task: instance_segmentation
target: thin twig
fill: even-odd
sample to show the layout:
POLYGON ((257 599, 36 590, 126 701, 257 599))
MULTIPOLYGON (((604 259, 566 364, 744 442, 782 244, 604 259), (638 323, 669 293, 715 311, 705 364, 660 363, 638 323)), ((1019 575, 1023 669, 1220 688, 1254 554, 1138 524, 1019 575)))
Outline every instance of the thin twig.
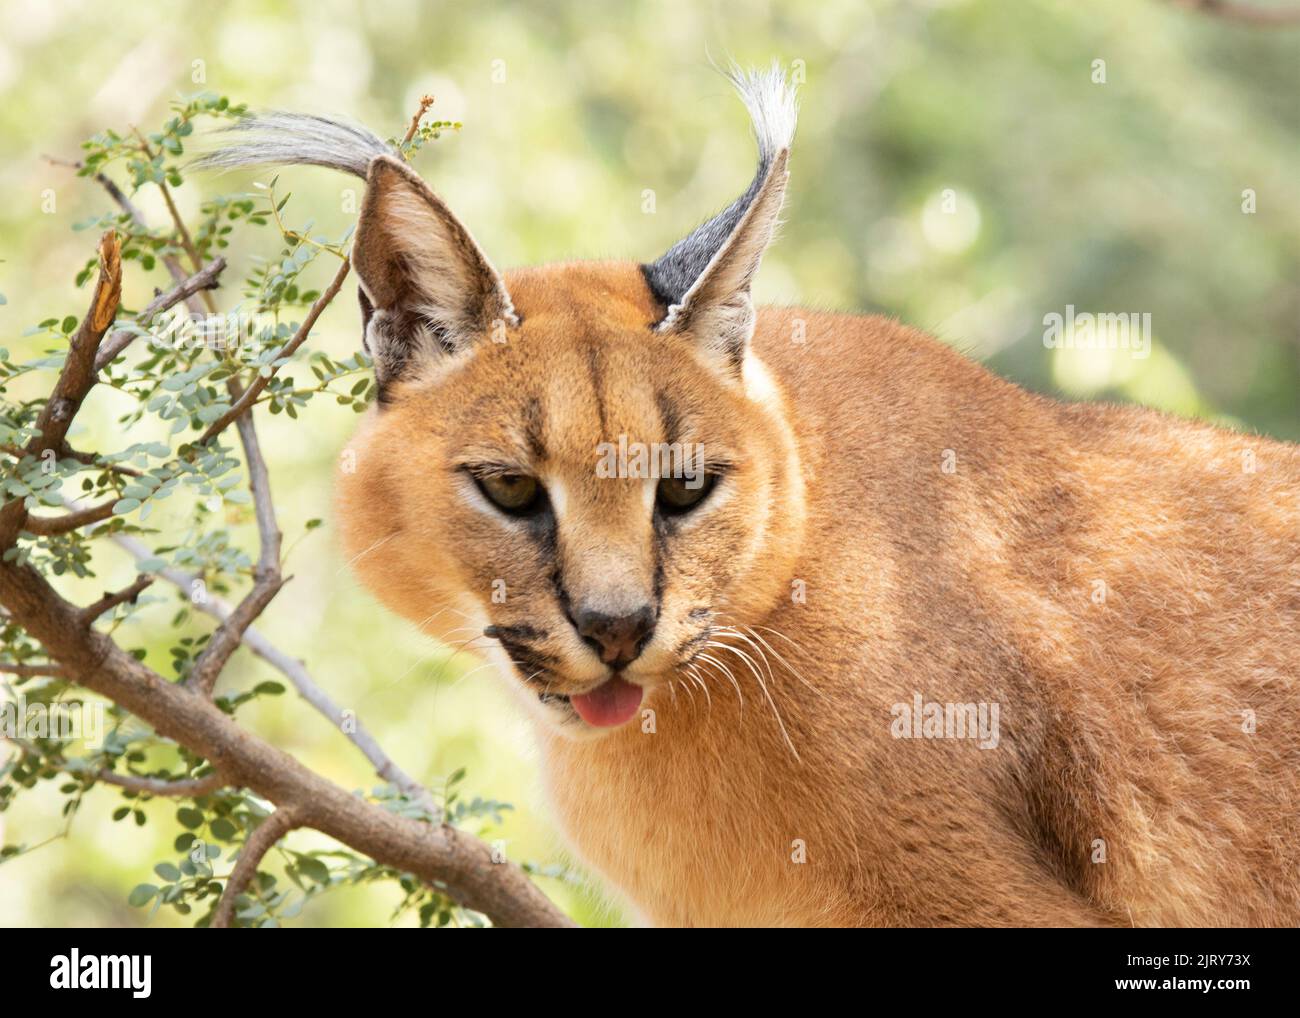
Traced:
MULTIPOLYGON (((193 272, 200 272, 203 268, 203 262, 186 224, 175 203, 170 190, 165 181, 159 179, 157 186, 163 198, 177 235, 180 239, 182 247, 188 255, 193 272)), ((156 157, 145 138, 138 129, 133 127, 132 129, 140 145, 141 150, 148 160, 152 161, 156 157)), ((199 293, 209 313, 215 313, 217 309, 214 301, 208 292, 199 293)))
MULTIPOLYGON (((327 288, 313 304, 295 334, 279 353, 279 359, 287 359, 305 342, 320 315, 338 294, 350 270, 350 261, 345 258, 335 276, 327 288)), ((202 446, 222 431, 249 408, 279 369, 273 368, 269 376, 258 375, 239 399, 230 409, 207 428, 195 444, 202 446)))
MULTIPOLYGON (((103 172, 95 172, 91 178, 103 188, 114 202, 127 216, 136 228, 146 233, 150 232, 148 225, 140 211, 116 183, 103 172)), ((189 275, 176 257, 170 254, 163 254, 161 260, 175 282, 182 283, 189 275)), ((209 308, 192 293, 186 299, 187 306, 196 313, 202 313, 209 308)), ((54 165, 66 166, 78 170, 83 169, 83 164, 78 161, 65 160, 46 156, 47 161, 54 165)))
MULTIPOLYGON (((260 537, 260 552, 252 589, 224 621, 197 659, 186 684, 210 695, 222 670, 241 642, 245 631, 262 613, 284 584, 280 568, 281 534, 276 520, 267 467, 259 445, 252 412, 237 417, 236 424, 244 450, 260 537)), ((241 394, 238 381, 232 378, 227 385, 236 402, 241 394)))
POLYGON ((105 613, 111 610, 121 603, 134 602, 140 593, 154 582, 155 577, 148 575, 141 575, 129 586, 116 592, 108 592, 100 599, 82 610, 81 618, 85 625, 92 624, 105 613))
MULTIPOLYGON (((56 454, 59 459, 70 458, 89 466, 93 466, 110 472, 130 477, 140 477, 142 472, 119 464, 101 462, 97 455, 72 448, 65 441, 56 454)), ((20 460, 28 455, 26 449, 13 444, 0 444, 0 451, 9 454, 20 460)))
POLYGON ((432 95, 424 95, 420 98, 417 110, 412 119, 402 142, 403 146, 411 142, 418 130, 423 117, 436 101, 432 95))
MULTIPOLYGON (((222 788, 229 784, 218 771, 198 778, 170 779, 115 772, 107 768, 99 768, 89 774, 95 782, 113 785, 134 793, 155 796, 194 797, 205 795, 222 788)), ((0 736, 28 757, 40 759, 46 755, 34 742, 0 730, 0 736)), ((85 777, 87 772, 64 761, 60 767, 74 777, 85 777)))
POLYGON ((134 792, 156 796, 196 797, 208 794, 227 786, 228 782, 218 773, 194 779, 160 779, 128 774, 121 774, 106 770, 101 770, 95 773, 95 781, 120 787, 134 792))
MULTIPOLYGON (((103 187, 110 197, 137 227, 147 232, 148 228, 142 215, 130 199, 112 179, 102 172, 96 172, 90 178, 103 187)), ((80 161, 63 159, 48 155, 44 157, 50 165, 64 166, 80 172, 85 166, 80 161)))
POLYGON ((110 518, 118 499, 114 498, 97 505, 55 517, 28 515, 22 529, 37 536, 52 536, 67 533, 82 527, 110 518))
MULTIPOLYGON (((282 536, 277 523, 271 492, 268 468, 261 450, 252 413, 241 414, 236 423, 244 451, 259 532, 260 548, 258 572, 264 574, 278 573, 280 562, 282 536)), ((236 403, 243 394, 239 381, 232 377, 228 383, 228 388, 236 403)))
POLYGON ((251 590, 230 613, 214 633, 198 659, 185 683, 187 688, 211 695, 221 671, 240 644, 244 634, 255 619, 259 617, 282 586, 283 582, 278 572, 269 580, 258 579, 251 590))
POLYGON ((301 825, 296 811, 291 806, 275 810, 256 828, 249 834, 240 851, 235 867, 228 878, 216 908, 209 928, 229 928, 233 920, 238 896, 246 889, 254 877, 262 858, 290 831, 301 825))
MULTIPOLYGON (((141 477, 143 472, 118 464, 101 462, 96 454, 81 451, 71 448, 66 442, 58 454, 59 459, 70 458, 90 466, 95 466, 107 471, 129 477, 141 477)), ((20 449, 19 454, 23 454, 20 449)))

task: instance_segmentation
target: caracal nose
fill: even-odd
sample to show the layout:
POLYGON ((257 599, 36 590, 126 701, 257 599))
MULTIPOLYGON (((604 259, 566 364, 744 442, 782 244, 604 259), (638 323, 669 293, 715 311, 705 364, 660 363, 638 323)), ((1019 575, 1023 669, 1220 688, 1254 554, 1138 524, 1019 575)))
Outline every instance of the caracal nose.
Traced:
POLYGON ((580 611, 575 615, 574 624, 579 635, 596 650, 602 661, 617 671, 622 669, 636 659, 654 631, 657 613, 649 606, 644 606, 630 614, 620 615, 611 615, 595 611, 580 611))

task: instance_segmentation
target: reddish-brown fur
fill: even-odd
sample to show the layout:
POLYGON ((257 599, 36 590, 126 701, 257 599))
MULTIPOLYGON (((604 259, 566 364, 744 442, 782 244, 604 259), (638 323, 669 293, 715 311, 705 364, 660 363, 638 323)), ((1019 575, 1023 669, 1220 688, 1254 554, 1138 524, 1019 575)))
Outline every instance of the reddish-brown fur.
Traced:
POLYGON ((661 553, 665 601, 654 643, 631 669, 652 714, 595 738, 553 725, 520 672, 501 670, 536 719, 550 799, 574 850, 651 922, 662 924, 1296 925, 1300 914, 1300 449, 1131 407, 1062 404, 1024 392, 926 336, 888 319, 763 308, 740 383, 679 336, 651 334, 661 314, 633 263, 579 263, 505 274, 505 285, 523 321, 501 345, 485 341, 430 378, 394 385, 391 404, 369 416, 340 475, 340 518, 349 556, 380 599, 430 632, 463 641, 488 623, 544 629, 538 649, 562 662, 549 680, 559 692, 585 689, 601 672, 556 605, 556 569, 570 590, 641 590, 661 553), (662 439, 661 392, 687 411, 697 440, 736 455, 725 498, 658 553, 641 480, 595 477, 595 442, 662 439), (528 465, 565 495, 553 548, 544 547, 474 506, 454 466, 487 450, 529 458, 528 422, 540 428, 544 455, 528 465), (992 750, 963 739, 894 739, 891 705, 925 701, 999 703, 1001 740, 992 750), (749 638, 724 633, 702 688, 681 673, 671 649, 691 633, 690 611, 704 605, 749 638))

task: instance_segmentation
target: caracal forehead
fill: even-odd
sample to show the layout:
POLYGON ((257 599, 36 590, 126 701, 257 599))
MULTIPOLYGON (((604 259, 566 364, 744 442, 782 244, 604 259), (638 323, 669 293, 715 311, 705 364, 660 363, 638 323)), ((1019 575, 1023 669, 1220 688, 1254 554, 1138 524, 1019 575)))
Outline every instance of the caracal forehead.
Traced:
POLYGON ((647 289, 640 267, 631 263, 577 263, 518 271, 507 276, 521 324, 498 343, 487 343, 429 395, 438 403, 437 415, 447 423, 449 438, 471 451, 487 453, 494 446, 523 463, 579 462, 590 470, 601 443, 705 441, 731 443, 734 423, 727 411, 733 395, 680 338, 653 333, 652 326, 664 311, 647 289))
POLYGON ((581 333, 604 330, 637 330, 647 332, 663 317, 665 309, 658 303, 648 286, 641 266, 631 262, 575 262, 514 270, 506 276, 516 311, 525 325, 530 319, 545 318, 550 327, 569 325, 581 333))

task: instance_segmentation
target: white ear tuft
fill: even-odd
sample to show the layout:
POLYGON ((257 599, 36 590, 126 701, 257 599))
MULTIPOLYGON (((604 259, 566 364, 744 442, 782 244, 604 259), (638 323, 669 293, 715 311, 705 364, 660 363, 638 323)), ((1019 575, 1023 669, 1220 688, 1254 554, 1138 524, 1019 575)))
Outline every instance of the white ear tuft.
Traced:
POLYGON ((765 72, 743 71, 733 65, 728 75, 749 112, 759 151, 759 170, 745 194, 674 247, 655 263, 642 267, 649 287, 669 311, 655 331, 689 334, 709 353, 721 356, 729 367, 738 371, 753 329, 754 311, 750 293, 751 283, 778 223, 788 180, 788 158, 797 118, 796 96, 779 64, 765 72))
POLYGON ((732 83, 749 113, 759 150, 761 162, 773 159, 777 153, 791 147, 796 131, 798 108, 796 92, 777 61, 766 72, 742 69, 733 63, 726 75, 732 83))

